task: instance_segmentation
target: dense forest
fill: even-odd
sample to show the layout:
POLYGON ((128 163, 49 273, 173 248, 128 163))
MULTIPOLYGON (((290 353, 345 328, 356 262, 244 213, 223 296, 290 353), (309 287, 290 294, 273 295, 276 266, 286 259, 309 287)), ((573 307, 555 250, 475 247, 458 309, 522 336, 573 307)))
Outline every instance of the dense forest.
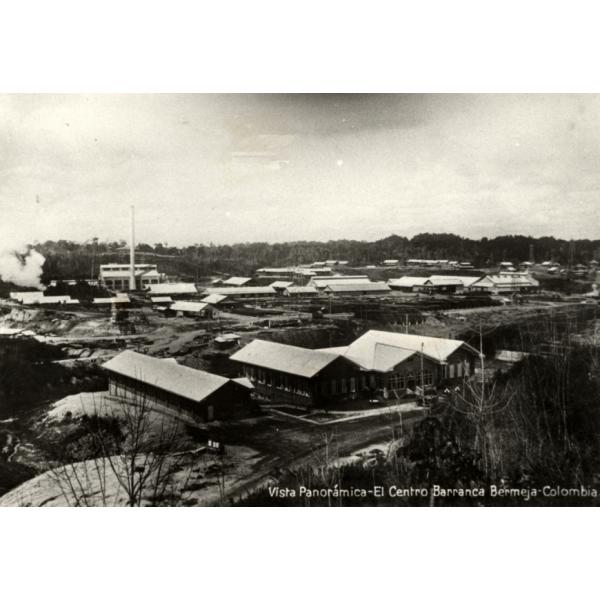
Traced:
MULTIPOLYGON (((137 245, 137 260, 157 263, 164 272, 193 278, 218 273, 247 274, 263 266, 284 266, 309 263, 331 259, 346 260, 352 265, 376 264, 386 259, 422 258, 468 260, 478 267, 494 264, 502 260, 521 261, 529 259, 531 250, 536 261, 553 260, 566 264, 569 260, 586 263, 593 258, 600 258, 600 240, 581 240, 569 241, 552 237, 504 236, 474 240, 447 233, 438 234, 422 233, 410 239, 395 235, 373 242, 341 240, 323 242, 303 241, 280 243, 244 243, 229 245, 208 245, 198 244, 181 248, 160 243, 153 245, 142 243, 137 245)), ((126 242, 103 242, 96 240, 82 243, 60 240, 36 244, 34 248, 45 256, 44 279, 63 278, 85 278, 97 276, 98 264, 113 261, 126 261, 128 257, 126 242)))

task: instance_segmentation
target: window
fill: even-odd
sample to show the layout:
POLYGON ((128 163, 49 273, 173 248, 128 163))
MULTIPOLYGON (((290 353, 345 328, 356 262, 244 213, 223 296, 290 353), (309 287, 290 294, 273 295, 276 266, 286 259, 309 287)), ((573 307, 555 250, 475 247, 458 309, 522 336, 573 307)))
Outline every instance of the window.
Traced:
POLYGON ((470 363, 469 361, 465 361, 464 366, 464 370, 465 376, 469 376, 470 374, 470 363))
POLYGON ((351 393, 355 393, 356 391, 356 381, 354 377, 351 377, 350 380, 350 391, 351 393))
POLYGON ((423 371, 423 383, 426 385, 431 385, 433 381, 432 376, 432 371, 427 369, 423 371))
POLYGON ((460 362, 456 364, 457 368, 457 377, 461 377, 462 375, 462 363, 460 362))
POLYGON ((337 384, 336 380, 332 380, 331 383, 331 394, 333 395, 337 394, 337 384))
POLYGON ((326 381, 322 381, 321 384, 321 392, 323 395, 327 395, 328 391, 328 382, 326 381))
POLYGON ((341 386, 341 392, 342 394, 346 394, 347 392, 347 383, 346 379, 342 379, 340 380, 341 386))
POLYGON ((452 363, 448 365, 449 369, 449 372, 448 377, 451 379, 455 378, 454 377, 454 364, 452 363))

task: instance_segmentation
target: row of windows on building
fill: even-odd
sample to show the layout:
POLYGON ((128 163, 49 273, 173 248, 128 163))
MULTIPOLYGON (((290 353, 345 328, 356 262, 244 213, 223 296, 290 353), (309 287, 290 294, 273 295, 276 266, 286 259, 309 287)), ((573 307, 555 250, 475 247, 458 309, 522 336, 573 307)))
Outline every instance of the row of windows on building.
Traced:
POLYGON ((281 373, 273 372, 259 368, 250 366, 244 366, 244 375, 253 383, 257 382, 263 385, 285 391, 295 394, 305 396, 310 396, 311 390, 309 381, 291 376, 281 373))
MULTIPOLYGON (((110 289, 125 290, 129 290, 129 279, 122 279, 104 278, 104 285, 110 289)), ((143 278, 141 281, 142 286, 152 285, 160 283, 159 279, 154 278, 150 279, 143 278)))
POLYGON ((425 369, 416 376, 411 373, 392 373, 388 378, 388 387, 391 389, 405 389, 411 383, 422 383, 425 385, 431 385, 433 382, 433 375, 432 371, 428 369, 425 369))

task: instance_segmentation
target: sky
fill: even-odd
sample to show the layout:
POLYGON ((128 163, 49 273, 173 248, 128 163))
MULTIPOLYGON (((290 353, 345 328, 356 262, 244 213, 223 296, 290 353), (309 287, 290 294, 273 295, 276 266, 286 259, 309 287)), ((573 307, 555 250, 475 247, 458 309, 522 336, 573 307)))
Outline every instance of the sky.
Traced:
POLYGON ((448 232, 476 239, 508 234, 549 235, 565 238, 600 238, 600 95, 260 95, 156 94, 136 95, 0 95, 0 235, 20 243, 62 239, 78 241, 128 239, 130 205, 136 206, 138 242, 180 244, 343 239, 376 240, 394 234, 410 237, 421 232, 448 232))

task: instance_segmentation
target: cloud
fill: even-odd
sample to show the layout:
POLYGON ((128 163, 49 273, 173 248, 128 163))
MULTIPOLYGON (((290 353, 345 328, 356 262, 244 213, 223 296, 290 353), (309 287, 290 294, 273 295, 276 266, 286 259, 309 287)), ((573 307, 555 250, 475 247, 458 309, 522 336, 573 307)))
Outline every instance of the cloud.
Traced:
POLYGON ((5 117, 0 123, 0 209, 11 230, 19 230, 19 242, 51 238, 89 239, 94 236, 116 239, 127 237, 128 205, 137 206, 139 240, 175 243, 344 238, 373 239, 395 233, 410 235, 426 230, 445 231, 476 237, 513 233, 598 237, 595 193, 600 184, 600 96, 528 95, 228 95, 0 96, 0 109, 5 117))

